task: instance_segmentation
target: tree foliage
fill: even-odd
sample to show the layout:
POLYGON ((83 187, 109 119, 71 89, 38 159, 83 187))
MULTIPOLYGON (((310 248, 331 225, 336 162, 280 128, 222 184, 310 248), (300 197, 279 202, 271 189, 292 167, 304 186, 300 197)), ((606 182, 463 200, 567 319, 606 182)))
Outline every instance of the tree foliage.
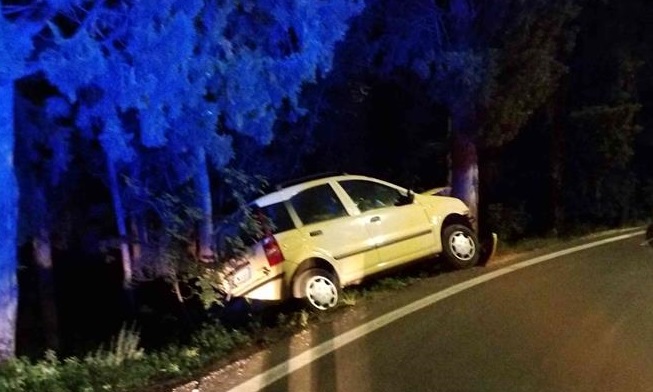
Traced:
MULTIPOLYGON (((512 141, 540 108, 551 99, 567 69, 565 62, 573 46, 575 28, 573 24, 583 1, 475 1, 471 0, 429 1, 415 1, 408 4, 382 0, 369 2, 366 12, 353 22, 349 40, 351 46, 339 53, 343 71, 336 83, 357 78, 364 85, 370 85, 369 80, 390 81, 412 91, 426 90, 425 98, 434 110, 444 107, 450 119, 452 134, 447 136, 448 128, 446 123, 430 131, 441 134, 440 139, 449 138, 452 164, 450 179, 454 194, 467 202, 475 215, 478 201, 479 157, 486 149, 500 147, 512 141)), ((443 161, 434 155, 432 162, 443 161)), ((431 149, 433 154, 442 149, 431 149)))
POLYGON ((586 22, 587 31, 593 30, 598 14, 606 19, 602 27, 611 38, 600 45, 586 34, 581 37, 583 45, 577 56, 574 69, 576 78, 570 84, 576 93, 570 93, 571 104, 565 141, 567 152, 575 158, 565 160, 565 183, 575 185, 566 192, 568 222, 576 225, 582 222, 607 222, 611 224, 620 224, 641 214, 636 206, 641 203, 638 189, 642 176, 638 179, 633 165, 636 152, 637 138, 643 129, 640 124, 642 107, 638 83, 647 53, 640 44, 631 38, 640 34, 633 26, 625 25, 613 16, 624 12, 639 2, 626 4, 608 3, 587 8, 586 22))
MULTIPOLYGON (((304 114, 297 101, 303 85, 329 72, 335 43, 343 38, 350 18, 363 8, 359 0, 340 0, 331 2, 190 0, 138 1, 51 1, 43 2, 4 2, 0 19, 0 84, 3 99, 0 111, 3 121, 1 152, 9 159, 0 171, 7 187, 0 203, 8 220, 7 232, 3 234, 2 273, 2 312, 15 314, 15 256, 18 206, 13 164, 13 136, 19 129, 26 159, 20 165, 26 191, 44 189, 74 171, 83 177, 100 176, 111 196, 126 286, 131 283, 132 259, 138 247, 127 238, 139 231, 139 242, 147 237, 147 228, 161 227, 168 215, 158 215, 156 195, 197 195, 196 200, 182 200, 201 209, 201 220, 209 223, 213 219, 211 179, 217 169, 223 169, 233 157, 232 135, 242 135, 264 145, 273 139, 278 112, 289 118, 304 114), (14 81, 29 76, 45 86, 37 99, 45 108, 15 131, 12 126, 14 81), (44 157, 49 162, 47 174, 37 162, 44 157), (139 184, 138 188, 128 186, 127 178, 139 184), (70 168, 73 158, 80 166, 70 168)), ((13 327, 2 325, 2 358, 12 355, 13 327)), ((204 226, 206 238, 210 234, 211 224, 204 226)))

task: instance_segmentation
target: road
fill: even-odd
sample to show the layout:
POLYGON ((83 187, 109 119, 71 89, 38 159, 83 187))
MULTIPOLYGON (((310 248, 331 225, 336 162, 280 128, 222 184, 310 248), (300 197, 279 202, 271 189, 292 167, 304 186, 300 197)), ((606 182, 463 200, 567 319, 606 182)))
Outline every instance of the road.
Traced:
MULTIPOLYGON (((366 326, 369 332, 359 335, 342 344, 331 338, 353 329, 336 323, 324 325, 293 342, 283 343, 231 369, 240 376, 232 378, 218 373, 214 378, 231 379, 232 383, 211 383, 208 378, 198 387, 201 392, 224 390, 241 385, 241 390, 252 390, 251 384, 239 384, 256 373, 278 364, 276 373, 263 373, 263 391, 358 391, 443 391, 447 392, 498 391, 594 391, 653 391, 653 248, 640 246, 642 235, 632 237, 564 255, 504 274, 497 268, 498 276, 443 296, 432 303, 378 327, 365 320, 379 320, 379 314, 371 310, 367 316, 350 321, 366 326), (282 361, 301 353, 305 356, 298 369, 286 376, 288 368, 294 366, 282 361), (323 353, 306 349, 322 342, 323 353), (301 349, 301 339, 309 341, 301 349)), ((488 271, 455 273, 446 278, 460 281, 452 285, 450 281, 432 283, 444 290, 487 275, 488 271)), ((413 302, 435 287, 419 287, 400 303, 388 303, 389 309, 413 302)))

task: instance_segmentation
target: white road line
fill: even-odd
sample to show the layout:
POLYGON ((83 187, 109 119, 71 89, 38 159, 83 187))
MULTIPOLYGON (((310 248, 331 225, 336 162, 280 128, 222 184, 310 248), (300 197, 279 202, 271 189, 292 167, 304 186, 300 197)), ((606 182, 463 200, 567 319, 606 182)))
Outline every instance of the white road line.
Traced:
POLYGON ((468 289, 510 273, 546 261, 606 244, 627 239, 644 234, 644 230, 617 236, 566 249, 517 263, 458 284, 446 289, 423 298, 375 319, 327 341, 298 355, 293 357, 270 369, 229 390, 228 392, 247 392, 258 391, 293 372, 353 341, 362 337, 407 315, 468 289))

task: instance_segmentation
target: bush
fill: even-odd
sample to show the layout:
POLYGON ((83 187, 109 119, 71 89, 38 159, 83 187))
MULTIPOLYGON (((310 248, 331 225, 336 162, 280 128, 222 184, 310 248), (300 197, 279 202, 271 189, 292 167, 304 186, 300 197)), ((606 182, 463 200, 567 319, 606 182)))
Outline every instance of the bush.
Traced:
POLYGON ((222 357, 235 348, 250 341, 248 336, 236 331, 230 331, 219 325, 206 326, 195 335, 190 346, 171 346, 161 351, 146 354, 139 346, 139 333, 133 328, 124 327, 110 345, 108 349, 101 348, 83 358, 72 357, 61 360, 53 351, 47 352, 44 359, 34 362, 24 358, 18 358, 0 365, 0 392, 79 392, 114 391, 135 391, 159 381, 175 377, 188 376, 202 367, 222 357))
POLYGON ((491 231, 496 232, 499 237, 506 241, 512 241, 523 237, 526 232, 529 216, 523 204, 514 207, 510 207, 500 203, 488 205, 487 218, 487 226, 491 231))

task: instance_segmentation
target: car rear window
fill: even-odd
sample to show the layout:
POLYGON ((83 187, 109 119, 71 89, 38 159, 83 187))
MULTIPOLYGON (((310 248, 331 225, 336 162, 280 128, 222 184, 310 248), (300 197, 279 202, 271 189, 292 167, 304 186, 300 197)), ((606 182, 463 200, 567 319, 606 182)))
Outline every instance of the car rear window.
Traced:
POLYGON ((303 191, 294 196, 291 200, 292 205, 303 224, 307 225, 341 217, 347 215, 346 210, 330 185, 326 184, 313 187, 303 191))
POLYGON ((267 206, 258 208, 260 212, 266 221, 262 223, 274 233, 278 233, 290 230, 294 228, 294 224, 290 216, 286 207, 283 203, 278 203, 267 206))
POLYGON ((259 207, 255 205, 250 205, 227 217, 222 222, 218 224, 215 237, 215 244, 221 257, 232 257, 242 252, 245 248, 253 245, 264 237, 265 234, 270 233, 274 234, 289 230, 294 228, 294 224, 287 210, 286 206, 282 203, 278 203, 263 207, 259 207))

